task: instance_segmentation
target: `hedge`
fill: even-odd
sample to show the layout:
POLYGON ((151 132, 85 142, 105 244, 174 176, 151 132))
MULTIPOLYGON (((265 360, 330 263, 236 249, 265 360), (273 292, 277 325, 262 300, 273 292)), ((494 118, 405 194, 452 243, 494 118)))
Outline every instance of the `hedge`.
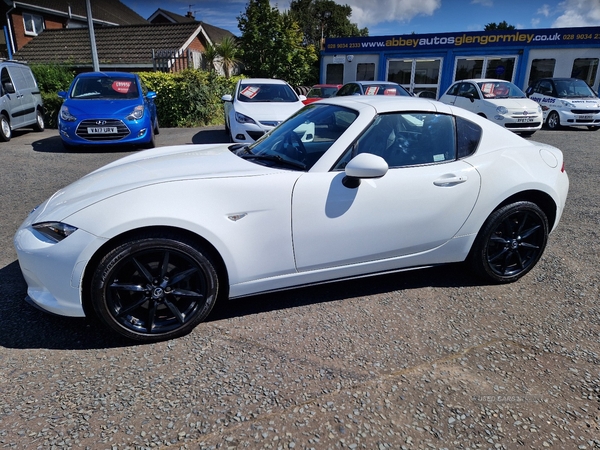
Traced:
MULTIPOLYGON (((231 94, 239 77, 226 78, 222 76, 199 70, 189 69, 178 73, 144 72, 138 73, 142 81, 150 91, 156 92, 157 96, 155 100, 160 127, 191 127, 223 124, 224 116, 221 98, 223 94, 231 94)), ((32 69, 41 91, 45 109, 46 127, 56 129, 58 114, 63 101, 56 93, 61 90, 67 90, 75 75, 75 70, 69 66, 55 65, 33 65, 32 69)))

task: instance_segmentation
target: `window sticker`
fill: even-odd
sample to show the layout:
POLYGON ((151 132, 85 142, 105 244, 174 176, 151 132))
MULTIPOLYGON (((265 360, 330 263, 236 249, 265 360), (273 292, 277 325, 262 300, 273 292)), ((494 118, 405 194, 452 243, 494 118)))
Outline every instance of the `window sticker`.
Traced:
POLYGON ((125 80, 117 80, 113 82, 112 87, 113 90, 119 93, 124 94, 128 93, 131 85, 133 81, 125 80))
POLYGON ((241 94, 248 98, 252 99, 253 98, 257 95, 260 90, 260 87, 256 86, 248 86, 241 91, 241 94))
POLYGON ((390 95, 395 96, 396 94, 396 88, 388 88, 384 90, 384 95, 390 95))
POLYGON ((379 87, 377 86, 369 86, 365 91, 365 95, 377 95, 378 90, 379 92, 379 87))
POLYGON ((482 92, 489 95, 493 93, 494 85, 493 83, 483 83, 480 87, 482 92))

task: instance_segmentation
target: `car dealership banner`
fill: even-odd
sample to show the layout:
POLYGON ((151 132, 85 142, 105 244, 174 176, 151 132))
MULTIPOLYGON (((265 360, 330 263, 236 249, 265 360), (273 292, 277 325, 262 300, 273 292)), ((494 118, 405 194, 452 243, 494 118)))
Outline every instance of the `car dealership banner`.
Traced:
POLYGON ((418 34, 343 38, 326 38, 324 53, 325 53, 401 50, 405 49, 426 50, 456 48, 487 48, 495 46, 530 46, 547 45, 558 46, 563 45, 567 46, 580 45, 588 43, 598 46, 600 39, 600 27, 583 27, 579 28, 566 28, 519 30, 502 30, 430 34, 418 34))

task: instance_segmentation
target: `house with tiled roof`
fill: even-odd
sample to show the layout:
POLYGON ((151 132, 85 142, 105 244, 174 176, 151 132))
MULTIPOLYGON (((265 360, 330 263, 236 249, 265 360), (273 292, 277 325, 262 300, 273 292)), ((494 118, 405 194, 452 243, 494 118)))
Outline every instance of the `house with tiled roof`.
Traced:
MULTIPOLYGON (((202 59, 207 33, 203 24, 198 21, 188 23, 179 23, 136 25, 95 28, 95 40, 100 70, 113 70, 140 71, 159 70, 176 71, 185 68, 201 68, 202 59)), ((87 29, 66 29, 46 30, 17 52, 14 58, 31 63, 47 64, 56 63, 67 63, 79 71, 91 70, 93 65, 89 33, 87 29)))
MULTIPOLYGON (((45 30, 57 30, 88 27, 86 2, 82 0, 0 0, 0 21, 3 31, 0 35, 0 57, 11 58, 13 55, 45 30)), ((134 11, 118 0, 90 1, 94 28, 144 24, 149 23, 134 11)))

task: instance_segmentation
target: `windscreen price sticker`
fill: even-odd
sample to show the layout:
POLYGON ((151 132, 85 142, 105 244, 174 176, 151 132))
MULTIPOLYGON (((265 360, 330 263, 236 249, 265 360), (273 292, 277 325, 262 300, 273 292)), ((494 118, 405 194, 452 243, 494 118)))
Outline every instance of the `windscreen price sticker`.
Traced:
POLYGON ((241 91, 241 94, 248 98, 254 98, 257 94, 259 92, 260 88, 256 86, 248 86, 241 91))

